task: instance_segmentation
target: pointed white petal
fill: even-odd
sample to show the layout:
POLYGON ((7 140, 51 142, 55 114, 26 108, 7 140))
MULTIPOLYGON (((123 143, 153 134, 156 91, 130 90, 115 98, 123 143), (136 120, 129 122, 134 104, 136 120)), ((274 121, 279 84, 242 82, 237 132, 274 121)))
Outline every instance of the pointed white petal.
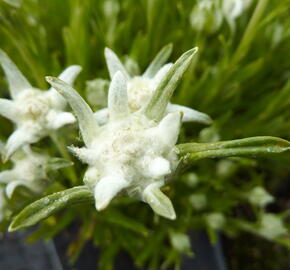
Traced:
POLYGON ((175 211, 173 207, 172 203, 168 197, 160 191, 160 184, 158 183, 154 183, 149 185, 145 188, 145 189, 143 193, 143 200, 150 205, 154 212, 158 213, 157 214, 169 219, 174 220, 176 217, 175 211))
POLYGON ((12 198, 13 195, 17 187, 18 188, 19 186, 23 186, 34 192, 38 192, 37 191, 31 183, 20 180, 17 180, 12 182, 7 185, 5 190, 8 198, 12 198))
POLYGON ((104 109, 99 110, 94 113, 94 115, 99 125, 103 125, 107 123, 109 120, 109 112, 108 108, 104 108, 104 109))
POLYGON ((60 128, 65 125, 74 123, 76 120, 73 114, 68 112, 59 112, 61 111, 50 110, 47 116, 48 125, 50 129, 54 129, 55 130, 60 128))
POLYGON ((80 148, 72 146, 68 146, 70 147, 67 147, 70 152, 83 162, 87 164, 91 164, 92 165, 94 164, 96 160, 95 155, 95 151, 87 148, 85 147, 80 148))
POLYGON ((105 48, 105 57, 107 65, 111 79, 113 79, 113 77, 117 71, 120 71, 126 79, 129 79, 130 77, 126 70, 124 66, 121 62, 118 57, 111 49, 107 48, 105 48))
POLYGON ((120 71, 117 71, 112 80, 109 88, 108 99, 108 107, 110 118, 110 119, 114 120, 121 119, 127 116, 128 116, 129 112, 128 100, 127 95, 127 86, 125 77, 124 77, 120 71))
POLYGON ((180 129, 181 119, 181 113, 179 112, 174 112, 176 113, 171 113, 166 115, 162 120, 157 127, 158 136, 160 136, 160 137, 164 143, 168 145, 173 146, 176 144, 178 137, 180 129))
POLYGON ((212 119, 206 114, 190 108, 183 106, 175 104, 169 104, 167 108, 167 112, 169 113, 176 112, 182 112, 183 114, 182 122, 196 122, 206 124, 210 124, 212 123, 212 119))
POLYGON ((73 85, 74 82, 77 76, 78 76, 82 69, 81 66, 77 65, 72 65, 65 69, 58 77, 61 80, 65 82, 70 85, 73 85))
POLYGON ((170 164, 168 160, 167 160, 162 157, 157 157, 149 164, 149 168, 148 168, 150 173, 153 179, 154 178, 158 178, 168 174, 172 171, 170 169, 170 164))
POLYGON ((7 141, 4 151, 3 156, 3 161, 7 161, 15 151, 26 144, 28 144, 36 142, 39 138, 35 133, 35 131, 31 128, 24 126, 22 126, 22 127, 15 130, 10 136, 7 141))
POLYGON ((4 51, 0 49, 0 63, 5 73, 7 80, 8 80, 9 88, 12 98, 15 98, 22 90, 32 88, 30 84, 20 71, 7 55, 4 51))
MULTIPOLYGON (((82 70, 81 66, 76 65, 72 65, 65 69, 58 77, 61 80, 65 82, 70 85, 74 85, 73 84, 76 78, 81 71, 82 70)), ((48 93, 50 97, 52 103, 55 108, 61 109, 65 108, 66 104, 66 100, 53 88, 51 88, 48 93)))
POLYGON ((153 87, 155 91, 156 89, 172 66, 173 64, 171 63, 167 63, 169 64, 164 65, 156 74, 152 80, 152 87, 153 87))
POLYGON ((167 60, 171 54, 172 52, 172 44, 167 44, 169 45, 164 46, 156 56, 152 62, 150 64, 143 75, 142 76, 146 78, 151 78, 155 76, 158 71, 167 60))
POLYGON ((106 208, 110 202, 122 189, 126 188, 129 184, 123 177, 115 174, 113 174, 102 178, 97 184, 94 189, 95 205, 97 210, 100 211, 106 208))
POLYGON ((15 123, 16 122, 19 120, 20 114, 19 108, 17 106, 12 100, 2 99, 0 99, 0 115, 10 120, 15 123))
POLYGON ((53 77, 46 77, 46 79, 59 93, 63 95, 68 102, 72 108, 78 120, 79 125, 82 136, 85 144, 89 146, 92 142, 98 133, 99 126, 90 107, 78 93, 71 86, 57 78, 53 77))
POLYGON ((6 170, 8 171, 4 171, 0 173, 0 183, 6 183, 6 184, 16 179, 14 178, 16 177, 14 172, 11 170, 6 170))

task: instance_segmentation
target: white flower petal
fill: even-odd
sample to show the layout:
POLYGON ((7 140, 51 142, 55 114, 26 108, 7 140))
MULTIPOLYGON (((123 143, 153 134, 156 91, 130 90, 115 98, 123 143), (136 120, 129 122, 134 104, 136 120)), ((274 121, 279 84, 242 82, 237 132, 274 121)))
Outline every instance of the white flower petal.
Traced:
POLYGON ((129 184, 121 175, 113 174, 102 178, 96 185, 94 190, 95 204, 97 210, 100 211, 106 208, 112 199, 123 189, 127 187, 128 187, 129 184))
POLYGON ((9 88, 12 98, 14 98, 23 90, 28 89, 33 87, 30 84, 20 71, 7 55, 4 51, 0 49, 0 63, 5 73, 7 80, 8 80, 9 88))
POLYGON ((152 80, 152 87, 153 87, 155 91, 157 87, 165 76, 172 66, 174 64, 170 63, 167 63, 169 64, 164 65, 156 74, 152 80))
POLYGON ((8 198, 12 198, 13 195, 17 187, 18 188, 19 186, 23 186, 34 192, 36 192, 37 191, 31 183, 25 181, 19 180, 17 180, 12 182, 7 185, 5 190, 6 192, 6 194, 8 198))
POLYGON ((160 184, 158 183, 154 183, 147 186, 143 193, 143 200, 150 205, 154 212, 166 218, 174 220, 176 217, 175 211, 173 207, 172 203, 168 197, 160 191, 160 184))
POLYGON ((68 112, 64 112, 52 110, 48 113, 47 117, 48 125, 50 129, 58 129, 63 126, 69 124, 75 123, 76 121, 76 120, 73 114, 68 112))
POLYGON ((178 137, 180 129, 181 119, 181 113, 179 112, 174 112, 176 113, 171 113, 166 115, 162 120, 157 127, 158 136, 160 136, 165 144, 170 145, 168 146, 173 146, 176 144, 178 137))
POLYGON ((17 106, 12 100, 2 99, 0 99, 0 115, 1 115, 6 118, 10 120, 15 123, 16 122, 19 120, 20 114, 19 108, 17 106))
POLYGON ((14 172, 12 170, 8 170, 6 171, 0 172, 0 183, 6 183, 6 184, 14 180, 15 180, 16 176, 14 172))
POLYGON ((105 48, 105 57, 107 65, 111 79, 113 79, 114 76, 117 71, 120 71, 126 79, 129 79, 130 77, 124 66, 121 62, 118 57, 111 49, 107 48, 105 48))
POLYGON ((109 111, 110 119, 115 120, 116 120, 124 118, 128 116, 130 112, 128 104, 126 79, 125 78, 120 71, 117 71, 113 78, 109 88, 108 99, 108 107, 109 111))
POLYGON ((109 120, 109 112, 108 108, 104 108, 104 109, 99 110, 94 113, 95 118, 97 121, 99 125, 103 125, 107 123, 109 120))
POLYGON ((70 85, 73 85, 74 82, 77 76, 78 76, 82 69, 81 66, 77 65, 73 65, 68 67, 57 77, 61 80, 65 82, 70 85))
MULTIPOLYGON (((73 84, 76 78, 81 71, 82 69, 80 66, 76 65, 72 65, 65 69, 58 77, 61 80, 65 82, 70 85, 74 85, 73 84)), ((61 109, 65 108, 66 104, 66 100, 53 88, 51 88, 48 93, 51 99, 51 101, 55 108, 61 109)))
POLYGON ((170 168, 170 164, 169 161, 161 157, 156 157, 158 158, 153 159, 150 163, 148 168, 151 175, 153 179, 159 178, 170 173, 171 172, 170 168))
POLYGON ((206 114, 190 108, 183 106, 175 104, 169 104, 167 108, 167 113, 178 112, 182 112, 183 114, 182 122, 196 122, 206 124, 210 124, 212 123, 212 119, 206 114))
POLYGON ((93 140, 96 136, 98 132, 99 127, 97 122, 91 109, 81 96, 71 86, 57 78, 53 77, 46 77, 46 79, 58 92, 64 96, 72 108, 78 120, 81 133, 84 141, 86 145, 90 145, 93 140))
POLYGON ((20 127, 22 128, 17 128, 10 136, 7 141, 4 151, 3 156, 3 161, 7 161, 15 151, 26 144, 34 143, 35 142, 39 139, 35 133, 35 131, 31 128, 24 126, 20 127))

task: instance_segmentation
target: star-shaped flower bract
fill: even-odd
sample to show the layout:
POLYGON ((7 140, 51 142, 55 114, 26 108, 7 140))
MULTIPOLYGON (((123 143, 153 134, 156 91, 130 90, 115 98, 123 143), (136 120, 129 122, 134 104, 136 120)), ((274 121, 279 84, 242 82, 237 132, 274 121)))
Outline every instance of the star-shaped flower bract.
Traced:
MULTIPOLYGON (((120 71, 126 79, 127 85, 128 104, 130 111, 134 112, 145 106, 149 101, 158 86, 173 64, 169 63, 165 64, 171 53, 173 45, 169 44, 162 49, 148 67, 142 75, 131 77, 116 54, 111 49, 107 48, 105 50, 105 55, 107 66, 112 80, 116 72, 120 71)), ((165 113, 178 112, 183 112, 182 122, 197 122, 206 124, 210 124, 212 121, 208 115, 184 106, 169 103, 165 113)), ((95 115, 99 123, 100 124, 107 123, 109 116, 109 111, 107 107, 96 112, 95 115)))
POLYGON ((94 192, 95 204, 98 211, 107 207, 111 200, 120 193, 124 193, 129 196, 137 198, 149 204, 156 213, 170 219, 175 219, 176 215, 170 199, 159 189, 170 179, 170 175, 174 172, 178 163, 176 144, 181 125, 182 113, 178 111, 171 113, 165 113, 169 100, 181 77, 189 65, 197 49, 193 48, 182 55, 170 69, 151 98, 147 105, 134 112, 129 106, 127 77, 119 69, 114 75, 109 88, 108 101, 109 121, 101 127, 92 110, 79 94, 70 86, 57 78, 51 77, 46 78, 49 83, 62 94, 69 104, 77 117, 80 130, 85 144, 83 148, 70 147, 71 151, 82 161, 89 165, 84 177, 84 183, 94 192))
MULTIPOLYGON (((43 91, 32 87, 27 80, 10 59, 4 51, 0 50, 0 63, 3 69, 7 79, 12 100, 4 99, 0 99, 0 114, 12 121, 15 125, 15 129, 8 139, 3 155, 3 159, 6 160, 17 150, 24 145, 34 143, 46 136, 52 131, 58 129, 67 124, 75 123, 75 118, 72 113, 66 112, 64 111, 66 103, 62 96, 60 95, 52 88, 47 91, 43 91)), ((69 67, 60 74, 59 78, 70 84, 72 84, 81 70, 80 66, 75 66, 69 67)))

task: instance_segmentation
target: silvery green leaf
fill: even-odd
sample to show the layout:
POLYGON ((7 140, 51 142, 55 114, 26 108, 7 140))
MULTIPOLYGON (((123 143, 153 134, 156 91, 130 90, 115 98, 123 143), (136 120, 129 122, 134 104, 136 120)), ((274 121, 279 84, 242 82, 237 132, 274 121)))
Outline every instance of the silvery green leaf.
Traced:
POLYGON ((27 89, 32 88, 32 87, 25 77, 23 75, 21 72, 11 60, 4 51, 0 49, 0 63, 3 69, 9 84, 9 89, 12 97, 14 98, 23 90, 27 89))
MULTIPOLYGON (((76 78, 81 71, 82 69, 80 66, 76 65, 72 65, 65 69, 58 77, 61 80, 65 82, 70 85, 74 85, 73 84, 76 78)), ((55 89, 51 88, 48 92, 49 97, 50 95, 51 100, 55 107, 61 109, 65 108, 66 102, 65 100, 55 89)))
POLYGON ((191 143, 181 144, 177 146, 180 152, 180 156, 186 156, 185 162, 194 162, 194 161, 206 158, 240 157, 262 157, 270 155, 284 152, 290 150, 290 143, 287 141, 279 138, 267 136, 262 136, 260 137, 252 137, 243 139, 227 141, 216 142, 210 143, 191 143))
POLYGON ((146 116, 150 119, 158 121, 162 118, 165 112, 170 99, 173 93, 181 79, 184 73, 187 69, 193 57, 197 51, 197 47, 196 47, 186 52, 175 62, 161 82, 152 96, 147 106, 144 107, 144 111, 146 116))
POLYGON ((46 79, 51 85, 54 88, 61 94, 63 95, 68 102, 72 108, 78 120, 81 133, 84 141, 86 145, 90 145, 90 144, 96 136, 98 132, 99 127, 97 122, 91 109, 81 96, 78 94, 76 90, 66 83, 57 78, 53 77, 46 77, 46 79))
POLYGON ((206 124, 210 124, 212 123, 212 119, 206 114, 190 108, 176 104, 169 104, 167 108, 167 112, 169 113, 178 111, 183 113, 182 121, 185 122, 194 122, 206 124))
POLYGON ((166 62, 170 56, 172 52, 173 45, 170 43, 163 47, 150 64, 144 73, 143 76, 147 78, 153 78, 160 69, 166 62))
POLYGON ((173 207, 172 203, 170 200, 165 194, 161 192, 160 187, 158 184, 154 183, 147 186, 143 193, 143 200, 150 205, 150 206, 153 210, 155 212, 159 215, 169 219, 174 220, 176 217, 175 211, 173 207))
POLYGON ((10 232, 29 227, 50 216, 67 206, 71 206, 72 204, 76 204, 86 202, 93 202, 93 196, 91 192, 87 187, 83 186, 79 186, 67 190, 51 194, 36 201, 25 207, 13 220, 9 227, 10 232))

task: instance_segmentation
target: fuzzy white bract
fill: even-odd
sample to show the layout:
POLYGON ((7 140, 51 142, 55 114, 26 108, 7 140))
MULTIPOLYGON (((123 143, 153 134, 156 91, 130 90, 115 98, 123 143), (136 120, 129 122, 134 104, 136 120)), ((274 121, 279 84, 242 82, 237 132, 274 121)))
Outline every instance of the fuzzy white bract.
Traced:
POLYGON ((80 148, 70 147, 70 149, 80 160, 89 165, 84 177, 84 182, 94 193, 96 209, 100 210, 105 209, 112 199, 121 192, 144 201, 148 203, 156 213, 173 220, 176 216, 171 201, 159 190, 165 183, 168 177, 175 169, 177 165, 177 158, 175 146, 179 133, 182 114, 178 112, 167 114, 159 123, 148 119, 142 111, 131 112, 128 101, 126 77, 119 71, 117 71, 110 85, 108 98, 109 122, 103 126, 99 126, 90 108, 74 89, 57 78, 47 77, 48 82, 66 98, 77 116, 85 147, 80 148))
POLYGON ((39 193, 42 192, 49 182, 46 172, 47 170, 47 165, 49 161, 49 157, 47 155, 38 153, 32 151, 29 146, 25 146, 22 150, 17 151, 11 158, 13 163, 13 168, 9 170, 3 171, 0 174, 0 183, 6 185, 5 192, 8 198, 11 198, 13 194, 17 187, 23 186, 35 193, 39 193))
MULTIPOLYGON (((173 45, 169 44, 162 49, 142 75, 138 76, 131 76, 115 53, 111 49, 107 48, 105 50, 105 57, 111 80, 114 76, 119 70, 126 79, 127 85, 128 107, 131 112, 141 109, 148 104, 153 94, 173 64, 169 63, 165 64, 171 53, 173 45)), ((169 103, 165 113, 178 112, 183 112, 182 122, 198 122, 206 124, 210 124, 212 121, 208 115, 184 106, 169 103)), ((109 112, 108 108, 96 111, 95 115, 100 125, 107 122, 109 118, 109 112)))
MULTIPOLYGON (((7 79, 12 100, 4 99, 0 99, 0 114, 12 121, 15 125, 15 130, 8 139, 7 143, 3 152, 3 159, 5 160, 9 159, 14 152, 24 145, 34 143, 46 136, 51 132, 67 124, 75 123, 75 117, 70 113, 64 111, 66 103, 62 96, 60 95, 52 88, 47 91, 43 91, 32 87, 28 81, 4 52, 0 50, 0 63, 4 70, 7 79)), ((79 66, 70 66, 58 77, 70 84, 72 84, 81 69, 79 66)))

